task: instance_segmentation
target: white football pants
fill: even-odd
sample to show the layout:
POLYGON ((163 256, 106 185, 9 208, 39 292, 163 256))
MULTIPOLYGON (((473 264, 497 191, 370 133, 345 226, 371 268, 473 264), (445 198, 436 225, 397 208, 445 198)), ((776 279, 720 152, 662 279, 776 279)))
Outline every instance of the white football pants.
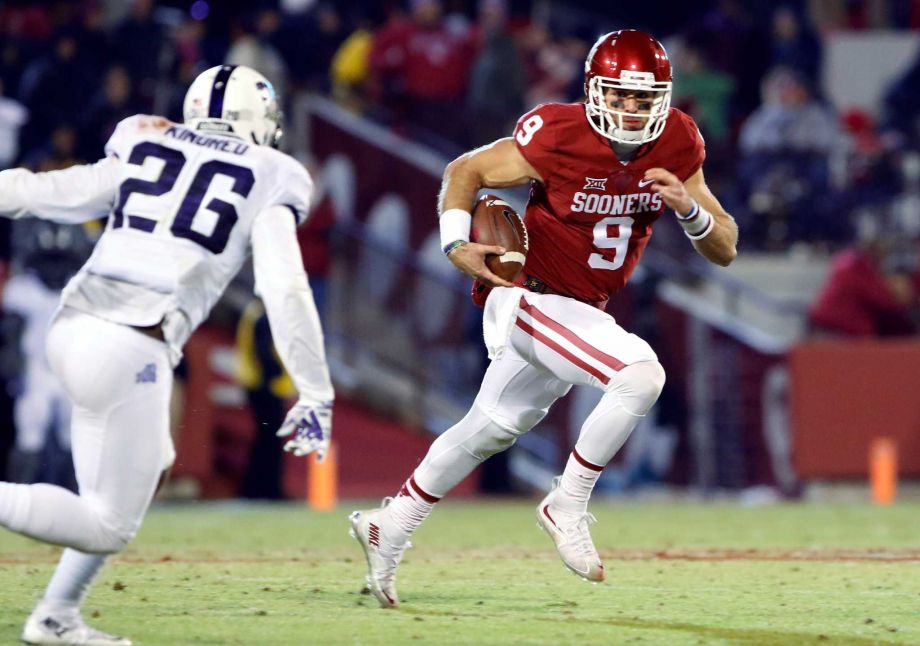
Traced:
POLYGON ((169 431, 169 400, 173 376, 166 345, 131 328, 106 321, 65 307, 49 329, 47 344, 49 363, 73 402, 71 441, 79 496, 56 486, 0 484, 0 525, 33 538, 91 553, 108 554, 119 551, 133 538, 152 499, 162 472, 172 464, 175 456, 169 431))
POLYGON ((428 494, 440 498, 486 458, 508 447, 545 417, 551 405, 574 385, 587 385, 604 390, 604 396, 582 426, 576 449, 585 459, 600 466, 606 465, 657 399, 664 384, 664 372, 649 344, 639 337, 624 330, 608 313, 563 296, 529 293, 520 288, 500 288, 490 294, 484 317, 485 334, 492 358, 473 406, 465 418, 437 438, 414 474, 416 483, 428 494))

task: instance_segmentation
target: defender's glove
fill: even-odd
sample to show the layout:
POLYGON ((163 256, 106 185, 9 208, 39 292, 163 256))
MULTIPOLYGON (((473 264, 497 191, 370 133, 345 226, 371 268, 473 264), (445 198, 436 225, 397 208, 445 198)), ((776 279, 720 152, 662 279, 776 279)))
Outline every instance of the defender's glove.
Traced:
POLYGON ((315 451, 318 463, 324 460, 330 444, 332 427, 332 402, 315 403, 300 399, 288 413, 283 424, 276 434, 279 438, 294 435, 284 445, 284 450, 290 452, 299 457, 307 455, 315 451))

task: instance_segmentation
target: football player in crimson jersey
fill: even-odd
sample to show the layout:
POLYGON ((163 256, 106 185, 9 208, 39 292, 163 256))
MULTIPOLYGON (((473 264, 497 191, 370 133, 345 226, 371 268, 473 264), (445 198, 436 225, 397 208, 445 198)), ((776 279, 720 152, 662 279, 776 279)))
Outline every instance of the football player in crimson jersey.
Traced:
POLYGON ((704 143, 692 118, 670 106, 671 68, 665 49, 647 33, 627 29, 602 36, 590 52, 585 65, 586 103, 541 105, 520 118, 513 136, 461 156, 446 168, 440 204, 442 245, 452 264, 478 281, 473 296, 485 299, 484 336, 492 360, 472 409, 461 421, 440 436, 395 498, 382 508, 353 513, 351 525, 369 560, 368 584, 383 606, 396 606, 395 572, 410 535, 432 510, 434 504, 486 458, 509 447, 543 418, 551 405, 575 384, 596 386, 605 393, 583 426, 563 473, 537 508, 538 523, 552 538, 565 566, 589 581, 603 581, 605 572, 587 528, 595 520, 587 510, 588 498, 602 470, 657 399, 664 382, 664 371, 648 343, 622 329, 604 310, 607 299, 625 286, 647 243, 655 221, 670 207, 696 250, 713 264, 728 265, 736 255, 737 227, 707 187, 703 175, 704 143), (492 274, 484 264, 485 255, 505 250, 469 242, 470 209, 479 190, 525 184, 533 185, 525 216, 530 246, 525 269, 514 285, 492 274))

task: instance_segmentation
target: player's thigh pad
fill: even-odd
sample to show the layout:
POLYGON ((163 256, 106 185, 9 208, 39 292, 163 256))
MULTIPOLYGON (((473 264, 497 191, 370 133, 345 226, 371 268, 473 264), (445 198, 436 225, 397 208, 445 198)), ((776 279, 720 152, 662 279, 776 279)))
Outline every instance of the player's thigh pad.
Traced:
POLYGON ((475 402, 478 408, 499 426, 517 435, 527 432, 545 417, 551 405, 560 397, 567 393, 571 386, 540 367, 533 365, 525 358, 520 356, 511 346, 497 358, 493 360, 487 370, 475 402))
POLYGON ((589 385, 608 391, 615 377, 624 367, 640 362, 657 361, 657 356, 647 342, 619 326, 612 316, 603 311, 573 299, 555 295, 527 293, 518 304, 515 328, 510 337, 510 346, 514 348, 517 354, 554 375, 557 379, 572 384, 589 385))
POLYGON ((172 384, 172 374, 166 345, 133 329, 65 308, 52 325, 48 337, 48 355, 52 368, 73 402, 72 439, 74 461, 81 492, 86 488, 103 496, 128 496, 120 487, 137 482, 138 498, 132 506, 140 505, 149 487, 151 494, 161 472, 173 463, 174 451, 169 431, 169 402, 172 384))

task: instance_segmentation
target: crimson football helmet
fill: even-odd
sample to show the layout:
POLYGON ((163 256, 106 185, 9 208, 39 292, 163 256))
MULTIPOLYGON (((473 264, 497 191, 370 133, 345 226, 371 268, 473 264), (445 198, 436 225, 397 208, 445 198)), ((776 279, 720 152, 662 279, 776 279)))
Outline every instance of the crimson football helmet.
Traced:
POLYGON ((635 30, 621 30, 606 34, 597 40, 587 57, 585 64, 586 115, 593 129, 603 136, 620 143, 642 144, 652 141, 661 135, 664 129, 670 106, 672 87, 672 74, 668 56, 663 46, 649 34, 635 30), (637 97, 640 113, 631 113, 608 105, 605 96, 608 89, 646 94, 647 99, 637 97), (645 119, 644 127, 625 128, 624 119, 645 119))

